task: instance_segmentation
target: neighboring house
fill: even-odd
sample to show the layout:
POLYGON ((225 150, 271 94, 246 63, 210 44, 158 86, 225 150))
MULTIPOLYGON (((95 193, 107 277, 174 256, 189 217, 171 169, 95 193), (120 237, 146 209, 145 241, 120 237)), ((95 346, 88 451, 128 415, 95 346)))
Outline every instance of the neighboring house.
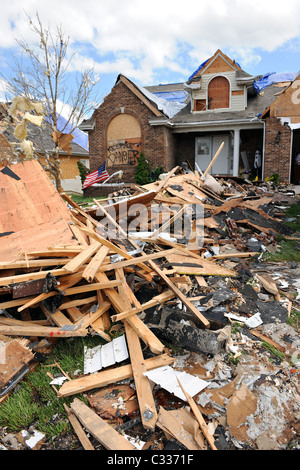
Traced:
MULTIPOLYGON (((64 191, 69 192, 82 193, 82 184, 77 163, 80 161, 89 169, 89 161, 88 140, 86 134, 77 128, 73 134, 75 138, 70 142, 71 153, 60 149, 59 153, 60 157, 61 175, 62 178, 61 183, 64 191)), ((15 123, 9 117, 7 112, 8 106, 1 103, 1 116, 2 126, 0 148, 3 162, 5 162, 5 149, 9 148, 10 152, 6 161, 18 160, 22 160, 22 154, 19 149, 19 140, 14 136, 15 123), (6 124, 3 126, 4 118, 6 124), (20 156, 17 157, 18 152, 20 156), (13 148, 14 154, 12 152, 13 148)), ((36 152, 39 156, 39 159, 42 164, 45 164, 45 152, 52 153, 55 145, 51 135, 51 129, 46 124, 39 127, 27 122, 27 139, 32 141, 36 152)), ((48 175, 54 184, 54 180, 51 174, 47 172, 48 175)), ((60 117, 60 121, 64 120, 60 117)), ((63 127, 63 122, 60 123, 63 127)))
POLYGON ((89 120, 83 122, 80 128, 89 133, 90 162, 91 170, 96 170, 106 159, 108 171, 124 170, 124 182, 133 182, 138 155, 143 152, 153 168, 163 166, 166 172, 186 161, 192 169, 199 169, 204 172, 222 143, 224 142, 223 149, 211 170, 212 174, 222 176, 244 176, 263 179, 279 172, 281 181, 294 183, 293 170, 294 155, 300 150, 300 122, 296 74, 270 74, 258 77, 249 75, 234 61, 218 50, 214 55, 200 66, 185 83, 144 87, 139 87, 123 75, 119 75, 115 84, 110 93, 89 120), (289 106, 283 107, 282 102, 288 102, 289 106))

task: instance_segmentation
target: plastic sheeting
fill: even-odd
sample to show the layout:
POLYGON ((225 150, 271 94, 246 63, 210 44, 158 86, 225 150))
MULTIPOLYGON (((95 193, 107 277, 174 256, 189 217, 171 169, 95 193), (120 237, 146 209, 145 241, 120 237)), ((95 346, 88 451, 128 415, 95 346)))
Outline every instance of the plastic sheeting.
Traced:
POLYGON ((271 72, 273 73, 268 73, 266 74, 258 80, 254 82, 254 88, 258 94, 265 88, 275 83, 286 82, 290 82, 294 81, 297 77, 299 73, 291 73, 287 72, 285 73, 281 73, 271 72))
POLYGON ((174 102, 184 103, 187 98, 189 95, 188 93, 183 90, 181 91, 176 91, 162 92, 158 92, 152 93, 159 98, 162 98, 168 101, 174 102))
POLYGON ((159 110, 163 112, 164 114, 170 118, 174 117, 174 116, 186 106, 186 104, 178 101, 170 101, 164 98, 157 96, 146 89, 142 87, 139 87, 136 85, 140 90, 148 99, 156 104, 159 110))

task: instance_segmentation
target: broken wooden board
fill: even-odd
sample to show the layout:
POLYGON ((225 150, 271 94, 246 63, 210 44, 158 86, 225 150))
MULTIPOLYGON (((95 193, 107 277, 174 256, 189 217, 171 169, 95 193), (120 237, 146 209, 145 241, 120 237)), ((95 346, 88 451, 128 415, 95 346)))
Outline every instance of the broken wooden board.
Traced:
POLYGON ((200 276, 214 276, 212 275, 227 277, 234 277, 236 276, 235 272, 218 265, 218 264, 208 259, 202 258, 201 260, 197 260, 192 257, 188 258, 188 257, 182 254, 176 253, 170 253, 165 256, 169 263, 175 271, 179 274, 184 274, 200 276))
POLYGON ((75 414, 82 424, 88 431, 95 438, 108 450, 113 450, 117 451, 124 450, 133 450, 136 448, 120 434, 111 426, 80 400, 76 397, 71 404, 71 409, 75 414))

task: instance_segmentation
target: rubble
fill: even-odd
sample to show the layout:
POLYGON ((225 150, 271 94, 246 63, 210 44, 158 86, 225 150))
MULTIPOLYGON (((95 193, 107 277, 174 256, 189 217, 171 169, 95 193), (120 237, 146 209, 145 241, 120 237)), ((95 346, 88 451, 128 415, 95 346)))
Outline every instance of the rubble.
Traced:
POLYGON ((186 174, 178 166, 157 182, 141 187, 135 186, 132 193, 106 201, 96 200, 93 207, 84 209, 65 194, 59 195, 36 162, 26 161, 0 171, 0 183, 5 199, 1 202, 0 287, 0 400, 4 400, 37 360, 39 351, 51 350, 57 342, 76 337, 99 336, 99 345, 92 350, 84 349, 85 369, 78 377, 71 379, 64 373, 56 380, 49 378, 49 385, 55 388, 59 400, 73 396, 69 407, 65 404, 65 411, 83 448, 95 450, 90 435, 103 450, 166 450, 175 447, 192 450, 219 450, 236 449, 279 450, 288 448, 293 441, 299 449, 299 331, 287 325, 291 307, 299 309, 299 297, 288 298, 290 286, 299 291, 298 265, 288 269, 262 261, 263 253, 276 248, 279 237, 293 238, 293 232, 283 223, 284 211, 277 205, 282 201, 297 202, 297 196, 278 192, 273 186, 223 178, 209 182, 196 172, 186 174), (87 405, 77 397, 82 392, 87 398, 87 405), (197 218, 197 207, 203 216, 197 218), (177 347, 182 353, 172 353, 177 347))

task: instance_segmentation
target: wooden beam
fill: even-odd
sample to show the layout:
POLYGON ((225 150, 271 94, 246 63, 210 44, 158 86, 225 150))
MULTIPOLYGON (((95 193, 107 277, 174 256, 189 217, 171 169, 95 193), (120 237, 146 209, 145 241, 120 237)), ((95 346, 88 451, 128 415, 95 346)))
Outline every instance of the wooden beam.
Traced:
POLYGON ((154 262, 150 261, 149 262, 149 263, 153 269, 161 278, 174 293, 183 303, 201 322, 205 328, 209 328, 210 327, 210 323, 199 311, 192 303, 175 285, 162 271, 154 262))
POLYGON ((184 389, 178 378, 177 379, 179 384, 193 412, 195 417, 197 420, 202 431, 212 450, 218 450, 216 446, 215 445, 213 436, 209 433, 208 427, 197 405, 194 400, 184 389))
POLYGON ((0 325, 0 334, 11 336, 24 336, 26 337, 35 336, 59 338, 70 337, 85 336, 88 334, 87 330, 81 329, 69 329, 71 330, 55 327, 41 326, 31 325, 30 326, 24 325, 17 325, 13 326, 5 325, 0 325))
POLYGON ((141 312, 148 309, 162 304, 162 303, 175 297, 175 293, 171 290, 167 290, 167 291, 154 297, 149 301, 143 304, 139 307, 133 308, 124 312, 120 313, 121 314, 112 315, 112 321, 116 322, 125 319, 127 319, 133 315, 141 312))
POLYGON ((143 255, 136 258, 133 257, 133 258, 126 260, 113 263, 100 267, 99 272, 104 272, 121 268, 134 265, 139 265, 140 263, 147 262, 150 260, 158 259, 176 252, 176 250, 172 249, 168 249, 170 250, 166 250, 154 253, 147 255, 143 255))
POLYGON ((97 252, 100 247, 100 243, 96 243, 89 246, 71 260, 64 266, 64 269, 68 272, 72 273, 76 271, 82 266, 97 252))
POLYGON ((50 270, 34 272, 23 274, 12 276, 4 277, 0 278, 0 286, 5 286, 19 283, 24 282, 40 279, 45 279, 47 275, 49 273, 53 276, 59 276, 68 274, 68 270, 67 272, 64 267, 59 269, 50 270))
POLYGON ((88 265, 86 267, 83 273, 83 277, 89 282, 93 281, 97 272, 98 271, 109 252, 110 251, 108 247, 104 246, 102 246, 95 255, 90 261, 88 265))
POLYGON ((71 405, 71 409, 75 414, 82 424, 87 430, 95 438, 108 450, 120 451, 121 450, 127 451, 132 450, 136 450, 134 446, 96 413, 90 408, 77 398, 75 398, 71 405))
POLYGON ((64 407, 67 414, 69 420, 78 438, 82 445, 85 450, 95 450, 88 437, 82 427, 79 421, 75 415, 68 406, 64 403, 64 407))

